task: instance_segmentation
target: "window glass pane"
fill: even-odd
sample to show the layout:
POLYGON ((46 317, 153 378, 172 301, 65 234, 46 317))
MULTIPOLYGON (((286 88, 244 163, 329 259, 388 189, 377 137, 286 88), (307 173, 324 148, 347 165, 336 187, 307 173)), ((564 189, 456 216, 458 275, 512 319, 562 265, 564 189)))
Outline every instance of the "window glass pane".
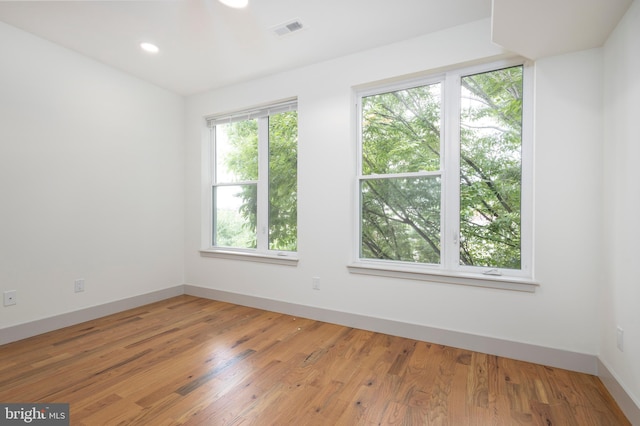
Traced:
POLYGON ((257 187, 254 183, 248 185, 218 186, 213 188, 214 216, 214 245, 225 247, 248 248, 256 248, 256 221, 257 187))
POLYGON ((215 175, 216 183, 258 180, 258 126, 256 120, 246 120, 224 124, 220 124, 215 127, 215 175))
POLYGON ((297 111, 292 111, 269 116, 269 250, 295 251, 297 244, 297 111))
POLYGON ((434 84, 365 97, 362 100, 362 171, 363 175, 430 171, 440 170, 440 142, 441 84, 434 84))
POLYGON ((411 178, 389 178, 369 179, 361 181, 361 257, 411 262, 440 263, 440 207, 441 179, 437 176, 411 178))
POLYGON ((519 66, 511 68, 467 76, 461 79, 462 90, 461 99, 460 184, 460 263, 464 265, 521 269, 521 167, 523 68, 519 66))

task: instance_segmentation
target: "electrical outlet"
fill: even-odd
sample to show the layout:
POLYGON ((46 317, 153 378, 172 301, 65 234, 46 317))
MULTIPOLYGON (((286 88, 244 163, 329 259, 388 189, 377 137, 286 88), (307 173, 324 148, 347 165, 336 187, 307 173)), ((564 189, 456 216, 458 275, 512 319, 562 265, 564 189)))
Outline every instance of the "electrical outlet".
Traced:
POLYGON ((312 289, 316 290, 320 290, 320 278, 318 277, 312 277, 312 289))
POLYGON ((84 279, 76 279, 74 282, 74 290, 76 293, 83 292, 85 288, 85 283, 84 279))
POLYGON ((16 305, 17 301, 17 291, 15 290, 9 290, 11 291, 7 291, 3 292, 4 298, 3 302, 4 306, 9 306, 16 305))
POLYGON ((624 350, 624 331, 622 328, 618 327, 617 328, 617 347, 622 353, 624 350))

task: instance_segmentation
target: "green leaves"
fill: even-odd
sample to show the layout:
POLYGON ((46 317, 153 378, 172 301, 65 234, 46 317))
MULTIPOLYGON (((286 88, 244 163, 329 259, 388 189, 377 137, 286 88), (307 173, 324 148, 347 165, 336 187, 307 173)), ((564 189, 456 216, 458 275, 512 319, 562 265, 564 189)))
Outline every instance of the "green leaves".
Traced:
POLYGON ((363 152, 363 174, 385 174, 440 170, 440 83, 403 90, 365 97, 362 104, 363 124, 362 146, 363 152))
MULTIPOLYGON (((216 168, 223 171, 222 175, 232 182, 243 181, 267 181, 268 213, 268 250, 293 251, 297 250, 297 111, 290 111, 272 115, 264 119, 264 123, 268 123, 268 140, 259 141, 259 120, 246 120, 223 125, 216 132, 224 133, 224 137, 218 136, 216 142, 217 155, 216 168), (268 151, 268 170, 259 170, 259 143, 268 151)), ((229 247, 257 248, 258 206, 258 184, 244 184, 235 194, 238 203, 227 202, 223 209, 216 210, 217 227, 233 237, 224 237, 219 231, 216 240, 218 246, 227 243, 229 247)))
MULTIPOLYGON (((442 262, 442 228, 459 229, 459 262, 463 265, 517 269, 521 268, 522 94, 523 67, 519 66, 466 76, 460 79, 460 93, 443 94, 443 83, 436 83, 362 97, 362 173, 360 181, 361 233, 360 255, 365 258, 436 264, 442 262), (445 168, 458 163, 441 157, 442 143, 456 144, 446 152, 459 156, 459 182, 459 215, 441 209, 445 168), (460 139, 454 140, 442 130, 443 100, 459 97, 460 115, 449 120, 460 121, 460 139)), ((230 183, 237 182, 235 197, 237 203, 227 202, 227 212, 216 211, 218 220, 229 217, 234 221, 219 227, 220 236, 238 234, 237 241, 226 237, 231 243, 254 247, 258 228, 260 196, 268 196, 268 249, 294 251, 297 247, 297 111, 273 114, 268 119, 268 146, 263 146, 268 157, 268 170, 259 170, 258 152, 261 121, 249 120, 223 125, 226 139, 219 137, 224 160, 215 166, 230 183), (266 178, 267 191, 257 190, 266 178)))
POLYGON ((362 218, 362 257, 426 263, 440 263, 440 196, 441 186, 439 177, 419 177, 417 178, 376 178, 363 181, 361 190, 362 218))
POLYGON ((293 111, 274 115, 269 118, 269 240, 269 250, 293 251, 297 250, 297 112, 293 111))
MULTIPOLYGON (((440 175, 443 162, 440 157, 441 129, 441 84, 434 84, 364 97, 362 103, 361 253, 361 257, 424 263, 440 263, 441 239, 440 210, 440 175), (424 172, 437 172, 428 178, 424 172), (422 177, 411 179, 412 173, 422 177)), ((459 218, 451 218, 460 228, 460 263, 466 265, 520 269, 520 233, 522 86, 522 66, 462 77, 460 83, 460 141, 448 139, 448 143, 459 144, 460 207, 459 218)))
POLYGON ((245 120, 216 126, 216 166, 217 182, 254 181, 258 179, 258 124, 257 120, 245 120))
POLYGON ((521 179, 522 67, 514 67, 465 77, 461 79, 462 91, 460 159, 460 264, 516 269, 521 267, 520 249, 521 245, 521 179))

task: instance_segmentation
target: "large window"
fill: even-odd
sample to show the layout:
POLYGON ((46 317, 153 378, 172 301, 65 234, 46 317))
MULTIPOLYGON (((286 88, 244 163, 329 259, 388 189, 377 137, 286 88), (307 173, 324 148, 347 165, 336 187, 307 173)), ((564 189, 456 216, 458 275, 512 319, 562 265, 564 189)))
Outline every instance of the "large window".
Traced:
POLYGON ((531 143, 527 135, 527 69, 521 65, 502 64, 494 67, 446 73, 431 79, 417 80, 359 93, 359 172, 358 177, 359 205, 358 262, 363 265, 431 270, 437 273, 461 273, 491 276, 531 277, 531 216, 529 200, 531 195, 531 143))
POLYGON ((242 252, 282 255, 297 251, 297 113, 295 100, 248 111, 210 118, 208 122, 211 132, 212 181, 211 188, 211 232, 209 244, 212 248, 242 252))

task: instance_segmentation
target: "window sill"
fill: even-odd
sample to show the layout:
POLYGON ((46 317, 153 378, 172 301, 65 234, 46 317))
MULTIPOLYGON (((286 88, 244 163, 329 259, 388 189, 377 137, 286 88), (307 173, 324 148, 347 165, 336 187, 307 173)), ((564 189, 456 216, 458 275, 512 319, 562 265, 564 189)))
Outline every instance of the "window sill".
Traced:
POLYGON ((298 262, 297 256, 288 254, 287 255, 269 254, 228 250, 208 249, 203 249, 199 251, 202 257, 208 257, 235 260, 250 261, 254 262, 293 266, 297 266, 298 262))
POLYGON ((364 262, 355 262, 347 266, 350 273, 416 280, 490 288, 533 293, 540 284, 528 278, 500 276, 491 276, 466 273, 457 273, 426 269, 427 268, 413 268, 409 266, 369 264, 364 262))

